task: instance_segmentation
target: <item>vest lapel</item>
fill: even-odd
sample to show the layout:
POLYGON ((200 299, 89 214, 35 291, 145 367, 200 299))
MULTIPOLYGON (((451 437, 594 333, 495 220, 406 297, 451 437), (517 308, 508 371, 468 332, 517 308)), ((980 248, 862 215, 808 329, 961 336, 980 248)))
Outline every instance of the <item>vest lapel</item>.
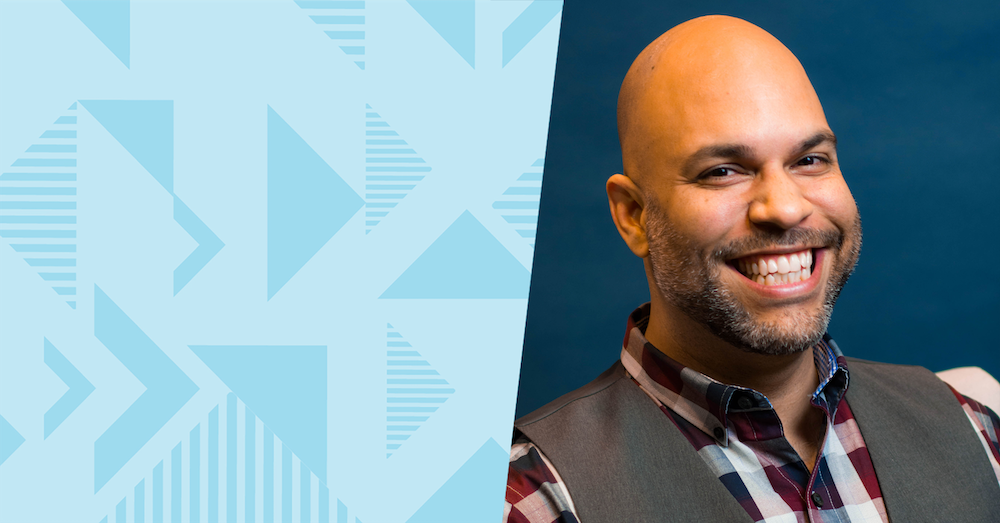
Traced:
POLYGON ((749 516, 670 421, 630 379, 624 377, 624 371, 619 362, 599 387, 585 387, 586 391, 574 399, 561 398, 562 406, 541 416, 533 415, 518 426, 550 459, 564 480, 580 516, 581 523, 624 522, 753 522, 749 516))
POLYGON ((868 448, 890 520, 900 522, 926 521, 973 522, 995 521, 1000 513, 1000 490, 982 445, 960 406, 947 386, 929 371, 920 367, 888 365, 849 359, 850 382, 846 398, 868 448))

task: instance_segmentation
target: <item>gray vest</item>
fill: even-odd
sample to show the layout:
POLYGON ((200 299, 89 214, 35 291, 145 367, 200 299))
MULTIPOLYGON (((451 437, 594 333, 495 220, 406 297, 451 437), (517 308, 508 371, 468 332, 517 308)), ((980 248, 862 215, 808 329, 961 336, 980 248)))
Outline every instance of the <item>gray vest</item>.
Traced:
MULTIPOLYGON (((627 522, 753 522, 676 427, 628 376, 619 361, 591 383, 514 422, 516 427, 533 441, 552 462, 565 483, 582 523, 627 522)), ((925 368, 893 365, 849 359, 850 381, 846 397, 867 445, 890 520, 897 522, 1000 522, 1000 489, 981 442, 956 399, 945 384, 925 368)))

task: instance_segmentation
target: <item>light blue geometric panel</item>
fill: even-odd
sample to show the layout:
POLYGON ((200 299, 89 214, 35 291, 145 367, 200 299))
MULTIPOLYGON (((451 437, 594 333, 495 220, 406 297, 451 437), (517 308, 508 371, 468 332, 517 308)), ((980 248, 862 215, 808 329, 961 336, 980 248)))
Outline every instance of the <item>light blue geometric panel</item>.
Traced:
POLYGON ((79 100, 84 107, 169 193, 173 195, 174 131, 173 111, 173 100, 79 100))
POLYGON ((195 384, 132 320, 114 301, 95 285, 94 292, 94 336, 147 388, 135 401, 94 443, 94 493, 98 492, 181 408, 199 390, 195 384))
POLYGON ((126 0, 63 0, 63 2, 76 16, 126 67, 130 67, 130 2, 126 0))
POLYGON ((519 176, 515 183, 511 186, 493 203, 492 207, 500 212, 504 220, 512 226, 521 237, 526 238, 532 248, 534 247, 542 182, 544 159, 540 158, 533 163, 531 167, 519 176))
POLYGON ((387 324, 387 425, 386 458, 390 457, 418 429, 422 426, 455 391, 450 385, 402 336, 391 324, 387 324))
POLYGON ((470 523, 499 521, 503 514, 503 485, 506 478, 505 466, 510 455, 491 437, 438 490, 408 519, 406 523, 436 523, 446 521, 461 521, 470 523))
POLYGON ((516 232, 533 229, 537 209, 494 209, 493 203, 537 201, 538 180, 517 179, 544 150, 559 23, 558 12, 545 23, 530 0, 380 1, 350 0, 147 2, 0 2, 0 80, 0 145, 0 243, 0 291, 0 414, 0 511, 0 522, 267 522, 404 522, 413 516, 442 521, 475 521, 501 499, 528 288, 531 239, 516 232), (469 459, 491 437, 496 460, 469 459), (512 56, 515 35, 528 43, 512 56))
POLYGON ((68 297, 67 304, 72 308, 76 308, 77 191, 77 118, 74 104, 61 116, 25 151, 27 155, 14 161, 9 172, 0 173, 0 238, 5 238, 14 250, 22 255, 30 266, 36 267, 43 280, 50 283, 57 295, 68 297))
POLYGON ((191 350, 242 400, 260 417, 264 424, 292 450, 325 484, 326 478, 327 394, 327 346, 225 346, 191 345, 191 350))
POLYGON ((389 125, 370 105, 366 104, 366 195, 366 235, 425 177, 424 173, 430 172, 431 168, 389 125))
POLYGON ((364 204, 364 200, 346 183, 284 119, 268 106, 267 133, 267 283, 269 300, 331 239, 364 204))
POLYGON ((471 0, 406 0, 420 15, 469 65, 475 68, 475 1, 471 0))
POLYGON ((4 463, 24 441, 23 436, 15 430, 11 424, 0 414, 0 466, 4 463))
POLYGON ((339 48, 346 55, 361 69, 365 70, 365 0, 341 0, 337 1, 313 0, 295 0, 298 6, 309 13, 310 17, 339 48))
POLYGON ((44 363, 67 385, 68 389, 63 395, 44 415, 44 438, 48 437, 93 391, 94 387, 83 375, 46 337, 44 343, 44 363))
POLYGON ((469 211, 465 211, 405 270, 379 298, 384 299, 485 299, 527 298, 531 274, 469 211))
POLYGON ((174 296, 224 247, 224 243, 174 194, 174 220, 193 238, 198 242, 198 246, 174 271, 174 296))
POLYGON ((562 2, 557 0, 535 0, 503 31, 502 40, 502 66, 506 66, 555 16, 562 8, 562 2))

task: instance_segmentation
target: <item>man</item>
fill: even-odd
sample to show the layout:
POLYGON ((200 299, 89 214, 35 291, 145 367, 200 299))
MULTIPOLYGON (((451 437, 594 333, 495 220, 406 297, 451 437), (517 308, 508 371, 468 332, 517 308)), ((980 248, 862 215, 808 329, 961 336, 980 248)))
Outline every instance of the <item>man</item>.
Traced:
POLYGON ((997 521, 1000 516, 1000 419, 986 407, 955 392, 925 369, 847 360, 825 332, 837 296, 855 266, 862 242, 858 210, 838 166, 835 137, 803 68, 787 48, 759 27, 731 17, 709 16, 674 27, 647 47, 630 67, 619 96, 618 121, 624 171, 606 181, 612 218, 629 249, 643 259, 652 300, 630 316, 620 361, 592 383, 515 422, 505 518, 509 522, 763 521, 864 522, 895 521, 997 521))

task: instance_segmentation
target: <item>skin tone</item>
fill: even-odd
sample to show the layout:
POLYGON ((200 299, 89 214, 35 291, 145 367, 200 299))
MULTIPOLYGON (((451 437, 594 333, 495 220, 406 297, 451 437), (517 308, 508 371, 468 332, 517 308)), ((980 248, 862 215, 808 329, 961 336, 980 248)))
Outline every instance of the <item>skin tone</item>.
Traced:
MULTIPOLYGON (((795 56, 770 34, 742 20, 720 16, 694 19, 670 30, 647 47, 631 66, 621 89, 618 118, 625 174, 611 175, 606 186, 612 218, 631 251, 643 259, 651 294, 650 319, 646 335, 650 343, 673 359, 721 382, 752 388, 766 395, 780 418, 788 441, 812 471, 825 433, 825 414, 809 402, 819 382, 810 350, 777 355, 757 353, 726 340, 687 313, 654 281, 647 222, 654 207, 675 238, 683 241, 686 252, 676 254, 708 261, 706 267, 754 319, 794 333, 804 316, 815 316, 822 308, 834 262, 847 246, 811 243, 757 246, 736 256, 779 254, 812 248, 816 262, 810 282, 766 288, 741 275, 728 260, 712 259, 712 253, 752 237, 774 237, 795 229, 835 233, 849 242, 860 243, 856 204, 840 172, 833 135, 811 83, 795 56)), ((687 275, 666 269, 667 277, 683 279, 687 275)))

